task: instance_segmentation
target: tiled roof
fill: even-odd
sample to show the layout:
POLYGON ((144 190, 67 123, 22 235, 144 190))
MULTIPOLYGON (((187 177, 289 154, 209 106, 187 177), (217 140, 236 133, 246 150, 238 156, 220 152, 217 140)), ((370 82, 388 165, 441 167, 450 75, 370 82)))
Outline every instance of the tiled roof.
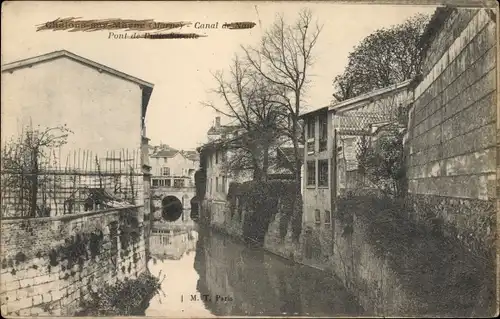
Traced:
POLYGON ((183 155, 187 158, 193 161, 195 161, 199 160, 199 156, 198 152, 189 150, 191 151, 183 151, 183 155))
POLYGON ((234 131, 240 128, 240 126, 234 125, 221 125, 218 129, 214 126, 210 127, 210 128, 207 133, 209 135, 215 135, 229 133, 234 131))
POLYGON ((169 158, 175 156, 179 151, 170 147, 166 147, 159 149, 157 152, 150 156, 153 157, 165 157, 169 158))

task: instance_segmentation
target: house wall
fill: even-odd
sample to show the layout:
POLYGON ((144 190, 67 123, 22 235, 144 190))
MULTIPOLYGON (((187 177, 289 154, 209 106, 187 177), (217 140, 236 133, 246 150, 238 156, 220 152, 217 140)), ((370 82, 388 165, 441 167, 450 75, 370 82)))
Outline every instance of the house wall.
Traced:
MULTIPOLYGON (((325 220, 325 214, 330 214, 331 210, 331 157, 333 145, 333 113, 324 112, 318 115, 312 115, 315 123, 315 134, 314 138, 315 142, 315 150, 313 154, 311 154, 307 147, 304 147, 304 161, 302 178, 303 204, 303 225, 314 225, 316 210, 320 211, 321 220, 325 220), (320 133, 319 128, 320 117, 327 117, 327 149, 319 153, 319 137, 320 133), (325 186, 319 186, 318 184, 319 174, 318 160, 328 160, 328 184, 325 186), (308 174, 307 167, 307 163, 312 160, 315 164, 315 185, 307 185, 308 174)), ((308 134, 308 123, 305 126, 305 140, 307 141, 311 138, 308 134)))
POLYGON ((144 213, 142 207, 114 209, 103 212, 85 213, 54 217, 11 220, 3 220, 1 226, 2 257, 0 298, 2 314, 9 316, 61 315, 72 316, 79 308, 78 301, 89 297, 91 292, 101 288, 104 283, 114 284, 127 278, 133 279, 146 270, 146 254, 145 241, 149 234, 144 229, 144 213), (136 240, 126 236, 123 226, 127 224, 126 219, 131 216, 136 217, 139 224, 135 229, 139 236, 136 240), (101 234, 102 238, 93 245, 91 239, 93 234, 101 234))
MULTIPOLYGON (((63 57, 9 72, 2 72, 2 140, 7 139, 11 136, 20 134, 24 126, 31 122, 33 126, 52 127, 66 124, 74 133, 69 136, 67 145, 61 149, 61 162, 64 167, 67 153, 79 149, 90 151, 101 158, 111 151, 125 149, 131 152, 141 150, 141 126, 142 92, 139 85, 63 57)), ((140 163, 136 166, 140 169, 140 163)))
POLYGON ((158 157, 151 157, 150 164, 152 168, 151 173, 155 176, 163 176, 162 172, 162 168, 166 167, 170 168, 170 176, 189 176, 189 169, 196 171, 199 167, 199 162, 190 160, 184 156, 180 153, 178 153, 174 156, 169 158, 165 157, 164 158, 158 157))
POLYGON ((496 86, 497 26, 485 9, 456 9, 445 22, 443 28, 431 42, 423 64, 424 73, 422 82, 416 87, 414 107, 411 111, 407 143, 409 150, 408 174, 409 180, 409 192, 416 209, 415 217, 421 220, 429 220, 443 225, 442 230, 447 234, 463 242, 471 249, 482 249, 493 244, 496 189, 496 171, 497 151, 495 138, 496 134, 496 118, 497 96, 496 86))
POLYGON ((375 94, 377 91, 367 94, 368 98, 358 102, 353 98, 353 103, 349 104, 348 100, 343 102, 342 106, 335 108, 336 114, 334 117, 334 127, 338 130, 337 139, 338 146, 342 148, 338 153, 337 162, 337 167, 338 171, 337 178, 337 187, 338 193, 342 193, 347 189, 355 189, 358 185, 358 177, 355 172, 358 168, 359 143, 361 142, 361 133, 357 134, 351 132, 363 129, 368 129, 371 124, 392 121, 396 120, 400 107, 407 109, 413 100, 413 93, 409 86, 409 80, 394 87, 394 91, 389 91, 379 96, 368 97, 371 94, 375 94))

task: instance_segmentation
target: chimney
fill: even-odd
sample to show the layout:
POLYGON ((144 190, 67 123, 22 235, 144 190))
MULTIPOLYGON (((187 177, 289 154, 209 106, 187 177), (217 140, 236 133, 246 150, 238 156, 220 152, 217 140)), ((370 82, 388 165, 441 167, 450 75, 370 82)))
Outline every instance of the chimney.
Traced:
POLYGON ((220 116, 217 116, 215 119, 215 128, 218 129, 219 129, 221 124, 220 121, 220 116))

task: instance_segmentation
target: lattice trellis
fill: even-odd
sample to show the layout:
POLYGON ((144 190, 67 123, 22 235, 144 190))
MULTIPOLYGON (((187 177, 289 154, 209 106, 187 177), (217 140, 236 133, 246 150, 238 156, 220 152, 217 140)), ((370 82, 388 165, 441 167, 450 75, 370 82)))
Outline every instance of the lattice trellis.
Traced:
POLYGON ((397 115, 393 112, 389 113, 363 112, 346 112, 344 113, 336 114, 336 121, 335 126, 337 129, 337 144, 340 148, 340 152, 338 153, 339 173, 341 188, 354 188, 359 186, 359 180, 361 177, 357 175, 358 165, 358 157, 364 149, 363 142, 369 141, 377 128, 397 121, 397 115))
MULTIPOLYGON (((106 157, 98 156, 89 151, 75 150, 64 157, 52 155, 59 152, 48 152, 48 156, 39 158, 35 169, 31 162, 17 164, 12 161, 2 161, 1 170, 0 217, 5 218, 28 217, 43 217, 70 214, 93 210, 103 210, 112 207, 121 207, 131 205, 142 198, 143 188, 143 175, 140 169, 142 155, 139 150, 121 150, 114 152, 107 152, 106 157)), ((3 153, 15 159, 21 158, 25 154, 3 153)))

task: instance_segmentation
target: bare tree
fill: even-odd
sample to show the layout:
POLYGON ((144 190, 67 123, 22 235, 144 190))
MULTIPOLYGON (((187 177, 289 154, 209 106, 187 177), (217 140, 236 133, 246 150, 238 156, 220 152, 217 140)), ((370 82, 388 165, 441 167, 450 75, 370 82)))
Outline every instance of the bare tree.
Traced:
POLYGON ((296 181, 300 183, 301 155, 299 151, 302 132, 299 116, 303 108, 303 98, 308 82, 309 70, 314 61, 312 51, 316 44, 322 28, 317 24, 312 28, 313 21, 311 11, 305 9, 300 12, 297 20, 291 25, 286 23, 283 16, 279 15, 273 24, 265 33, 258 48, 243 47, 248 62, 253 68, 266 82, 273 91, 273 102, 282 106, 285 111, 284 115, 289 120, 280 123, 280 130, 293 141, 295 160, 295 172, 296 181))
POLYGON ((380 29, 367 37, 349 54, 348 63, 343 73, 335 78, 333 82, 334 88, 334 98, 340 101, 380 88, 386 87, 415 77, 420 73, 422 58, 420 40, 429 19, 427 15, 418 14, 410 18, 403 23, 387 29, 380 29))
POLYGON ((202 103, 236 122, 242 131, 239 137, 226 142, 224 147, 232 152, 232 157, 226 162, 227 170, 232 171, 251 169, 254 173, 254 180, 266 180, 270 162, 269 151, 272 144, 279 136, 280 132, 277 128, 284 118, 284 113, 281 104, 274 102, 274 89, 265 83, 261 75, 255 72, 252 67, 236 56, 229 70, 229 74, 225 75, 221 70, 212 75, 217 83, 217 88, 212 91, 223 100, 225 106, 219 107, 209 102, 202 103))
POLYGON ((33 217, 40 213, 44 215, 43 207, 39 207, 37 202, 38 198, 39 187, 44 185, 48 182, 45 177, 39 177, 42 166, 47 166, 54 163, 48 163, 48 159, 54 149, 66 144, 69 133, 73 133, 65 125, 61 126, 46 128, 42 128, 39 126, 34 129, 31 124, 25 127, 21 135, 17 137, 12 137, 2 148, 2 188, 10 190, 15 189, 14 195, 20 197, 19 200, 28 202, 28 214, 33 217))

